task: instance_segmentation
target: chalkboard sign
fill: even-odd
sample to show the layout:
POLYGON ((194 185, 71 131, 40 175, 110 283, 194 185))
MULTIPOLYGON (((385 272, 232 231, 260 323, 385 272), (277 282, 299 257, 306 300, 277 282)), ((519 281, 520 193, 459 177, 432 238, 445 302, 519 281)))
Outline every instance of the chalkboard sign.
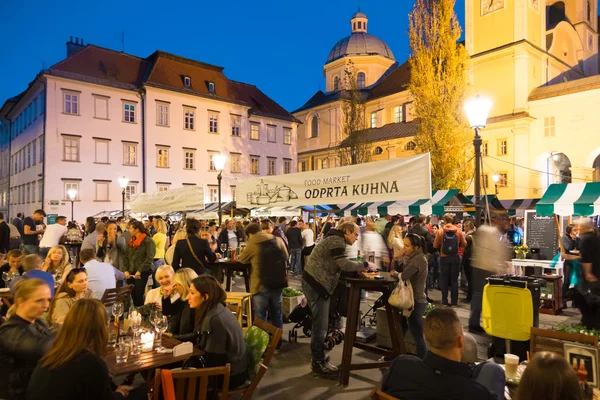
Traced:
POLYGON ((532 211, 526 211, 525 220, 525 242, 530 248, 540 248, 541 259, 550 260, 559 252, 558 247, 558 233, 555 223, 554 216, 541 216, 532 211))

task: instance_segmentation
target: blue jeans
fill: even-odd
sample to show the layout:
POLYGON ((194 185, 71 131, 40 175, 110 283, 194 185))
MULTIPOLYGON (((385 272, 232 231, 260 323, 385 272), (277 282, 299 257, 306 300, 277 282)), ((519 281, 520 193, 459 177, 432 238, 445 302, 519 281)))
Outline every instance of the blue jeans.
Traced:
POLYGON ((413 312, 411 314, 409 318, 402 317, 401 321, 404 335, 409 329, 415 341, 416 346, 417 356, 422 359, 426 353, 427 347, 424 339, 423 330, 423 316, 427 306, 427 303, 415 303, 413 312))
POLYGON ((448 256, 440 257, 440 286, 442 294, 442 305, 448 305, 448 288, 450 285, 451 291, 451 305, 457 305, 458 301, 458 280, 460 268, 460 258, 457 254, 452 256, 448 256))
POLYGON ((330 301, 330 298, 325 298, 321 295, 307 283, 303 279, 302 284, 302 288, 307 300, 312 316, 311 352, 313 362, 323 362, 325 359, 325 348, 324 341, 328 330, 330 301))
POLYGON ((38 245, 24 245, 24 251, 26 255, 33 254, 38 254, 39 250, 39 249, 38 245))
POLYGON ((473 370, 473 379, 492 392, 499 399, 503 399, 505 391, 505 372, 500 366, 492 362, 485 362, 476 366, 473 370))
POLYGON ((39 254, 43 261, 44 260, 45 260, 51 248, 49 247, 45 247, 43 248, 39 248, 39 254))
POLYGON ((292 272, 297 275, 298 275, 302 273, 301 269, 302 257, 302 251, 301 247, 296 249, 290 249, 290 253, 291 259, 290 263, 292 272))
POLYGON ((282 289, 269 290, 265 289, 261 292, 257 293, 252 296, 252 305, 255 316, 264 321, 267 321, 267 312, 273 325, 278 328, 283 328, 281 304, 282 304, 282 289))

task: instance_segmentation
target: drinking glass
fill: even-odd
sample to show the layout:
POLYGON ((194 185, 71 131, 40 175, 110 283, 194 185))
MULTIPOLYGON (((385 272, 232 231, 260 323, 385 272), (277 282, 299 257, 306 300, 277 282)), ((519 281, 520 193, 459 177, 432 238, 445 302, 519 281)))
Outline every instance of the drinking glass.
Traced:
POLYGON ((157 344, 156 350, 160 351, 165 349, 162 345, 162 339, 163 333, 167 330, 168 326, 168 320, 166 316, 162 315, 161 316, 156 318, 153 322, 157 336, 156 334, 155 344, 157 344))
POLYGON ((9 272, 3 272, 2 274, 2 278, 5 283, 5 287, 8 287, 8 283, 11 279, 11 276, 9 272))
POLYGON ((141 332, 134 332, 134 335, 132 339, 131 346, 131 354, 134 355, 139 355, 142 353, 142 349, 141 332))
POLYGON ((118 324, 118 321, 121 315, 123 315, 124 309, 124 304, 121 302, 115 302, 112 309, 112 314, 115 318, 115 320, 118 324))
POLYGON ((125 313, 124 318, 124 322, 123 327, 126 335, 129 329, 130 325, 129 313, 125 313))
POLYGON ((116 359, 116 363, 126 363, 128 358, 129 352, 129 346, 124 344, 118 344, 115 350, 116 359))
POLYGON ((225 255, 225 253, 227 249, 227 244, 225 243, 221 243, 220 246, 220 248, 224 255, 225 255))

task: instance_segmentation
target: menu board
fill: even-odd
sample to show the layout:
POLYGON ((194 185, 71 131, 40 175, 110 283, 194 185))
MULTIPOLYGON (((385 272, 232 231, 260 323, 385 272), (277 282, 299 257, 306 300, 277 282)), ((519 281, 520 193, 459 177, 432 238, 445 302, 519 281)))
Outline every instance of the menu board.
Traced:
POLYGON ((555 255, 559 252, 558 247, 558 233, 555 222, 554 216, 542 216, 537 214, 533 211, 525 211, 525 242, 529 248, 540 248, 541 259, 548 260, 552 260, 555 255))

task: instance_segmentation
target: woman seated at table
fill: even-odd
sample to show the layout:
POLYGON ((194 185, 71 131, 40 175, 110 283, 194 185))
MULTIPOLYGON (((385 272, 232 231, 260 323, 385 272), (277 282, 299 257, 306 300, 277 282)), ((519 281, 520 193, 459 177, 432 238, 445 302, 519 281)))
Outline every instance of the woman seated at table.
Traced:
POLYGON ((120 399, 124 398, 133 399, 142 399, 147 398, 147 391, 145 385, 133 390, 129 386, 114 387, 106 364, 102 357, 106 354, 108 338, 106 309, 100 301, 93 299, 83 299, 73 305, 65 319, 63 327, 59 332, 54 344, 48 353, 40 362, 34 371, 29 383, 27 399, 32 400, 59 399, 82 399, 91 400, 120 399))
POLYGON ((168 332, 176 339, 183 341, 189 341, 195 339, 195 313, 190 307, 186 299, 191 283, 198 276, 195 271, 189 268, 182 268, 175 273, 173 277, 173 285, 170 287, 164 287, 162 292, 161 303, 163 314, 169 316, 169 323, 168 332))
POLYGON ((210 249, 209 242, 199 237, 200 227, 199 221, 194 219, 188 219, 186 222, 186 227, 187 239, 178 241, 175 247, 172 266, 176 272, 180 268, 191 268, 199 275, 207 272, 206 264, 206 260, 211 263, 216 261, 216 254, 210 249))
POLYGON ((160 286, 158 288, 150 289, 146 294, 144 305, 154 304, 158 307, 162 307, 162 303, 163 293, 166 290, 171 291, 171 297, 176 293, 172 290, 173 284, 173 280, 175 273, 174 269, 169 265, 163 265, 157 268, 155 276, 157 281, 160 286))
POLYGON ((214 276, 202 275, 192 281, 187 298, 188 305, 196 314, 196 320, 195 331, 199 333, 197 340, 198 347, 205 352, 204 357, 209 367, 221 366, 231 364, 230 388, 238 387, 246 382, 248 365, 243 331, 238 321, 225 305, 226 299, 226 293, 214 276))
POLYGON ((579 383, 577 375, 573 369, 566 360, 562 356, 548 352, 540 352, 535 354, 522 376, 519 384, 516 398, 519 400, 536 400, 540 399, 549 400, 584 400, 584 395, 579 383))
POLYGON ((48 253, 45 260, 45 268, 47 265, 47 271, 54 276, 55 282, 57 286, 61 285, 68 274, 72 267, 69 260, 69 255, 67 250, 65 246, 61 245, 57 245, 52 247, 48 253))
POLYGON ((50 302, 50 289, 46 283, 39 279, 26 279, 17 283, 15 288, 14 303, 8 312, 9 320, 0 326, 0 399, 24 399, 30 377, 38 361, 50 348, 53 336, 43 316, 48 309, 50 302))
POLYGON ((56 295, 52 301, 48 314, 48 322, 52 324, 62 325, 68 312, 79 299, 93 299, 94 295, 92 290, 88 289, 87 273, 85 268, 74 268, 69 272, 64 281, 57 291, 56 295))

